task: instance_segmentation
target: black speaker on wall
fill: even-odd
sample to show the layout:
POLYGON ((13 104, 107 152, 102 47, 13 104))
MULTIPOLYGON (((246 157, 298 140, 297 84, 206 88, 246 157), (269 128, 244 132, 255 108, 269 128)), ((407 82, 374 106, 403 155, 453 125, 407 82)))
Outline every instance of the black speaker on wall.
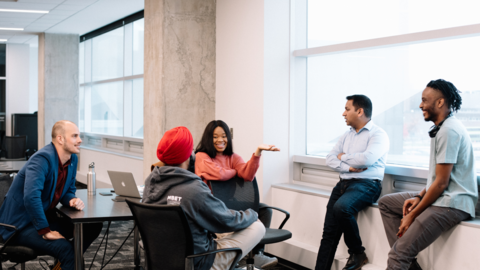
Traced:
POLYGON ((29 149, 29 153, 32 154, 38 150, 38 117, 36 112, 32 114, 12 114, 12 136, 23 135, 27 135, 27 141, 26 148, 29 149))

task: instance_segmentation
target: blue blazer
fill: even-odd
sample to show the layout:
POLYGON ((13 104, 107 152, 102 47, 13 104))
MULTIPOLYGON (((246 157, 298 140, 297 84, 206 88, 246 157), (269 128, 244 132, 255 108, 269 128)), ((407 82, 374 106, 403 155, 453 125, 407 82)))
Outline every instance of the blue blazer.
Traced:
MULTIPOLYGON (((3 204, 0 210, 0 223, 3 223, 15 226, 18 230, 21 230, 31 223, 38 230, 49 227, 45 214, 52 202, 57 181, 59 162, 59 158, 53 143, 50 144, 36 152, 28 161, 19 172, 15 178, 6 196, 3 204)), ((68 206, 71 199, 75 197, 76 187, 75 188, 76 171, 78 159, 76 155, 72 154, 65 185, 60 200, 62 204, 68 206)), ((0 234, 5 240, 13 234, 13 230, 8 230, 4 227, 0 225, 0 234)))

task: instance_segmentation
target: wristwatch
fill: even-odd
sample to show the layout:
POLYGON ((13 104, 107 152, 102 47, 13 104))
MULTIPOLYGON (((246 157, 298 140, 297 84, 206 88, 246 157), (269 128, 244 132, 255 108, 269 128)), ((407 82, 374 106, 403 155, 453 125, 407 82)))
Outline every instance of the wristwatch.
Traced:
POLYGON ((421 200, 424 198, 420 195, 416 195, 413 197, 416 197, 420 199, 421 200))

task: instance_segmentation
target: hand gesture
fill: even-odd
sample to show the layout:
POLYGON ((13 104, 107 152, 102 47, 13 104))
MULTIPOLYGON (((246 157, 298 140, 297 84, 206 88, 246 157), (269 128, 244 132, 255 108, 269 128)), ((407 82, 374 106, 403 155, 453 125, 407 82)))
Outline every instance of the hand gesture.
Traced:
POLYGON ((71 207, 73 207, 78 210, 83 210, 84 208, 84 204, 82 200, 78 198, 74 198, 70 200, 69 205, 71 207))
POLYGON ((47 233, 42 236, 43 239, 48 240, 53 240, 64 239, 64 238, 59 232, 55 231, 51 231, 47 233))
POLYGON ((369 168, 356 168, 350 167, 349 170, 349 172, 362 172, 368 169, 369 168))
POLYGON ((404 217, 409 214, 412 210, 414 210, 417 205, 419 204, 421 198, 415 197, 409 199, 404 202, 403 211, 403 215, 404 217))
POLYGON ((401 226, 400 224, 399 230, 397 234, 398 237, 402 237, 411 225, 415 219, 416 218, 412 215, 414 214, 410 214, 405 216, 404 217, 401 221, 401 226))
POLYGON ((261 144, 261 146, 260 144, 255 152, 255 156, 260 156, 261 152, 264 151, 280 151, 280 149, 275 147, 275 145, 273 145, 261 144))
POLYGON ((264 151, 280 151, 280 149, 275 147, 275 145, 272 145, 262 144, 258 146, 258 149, 264 151))

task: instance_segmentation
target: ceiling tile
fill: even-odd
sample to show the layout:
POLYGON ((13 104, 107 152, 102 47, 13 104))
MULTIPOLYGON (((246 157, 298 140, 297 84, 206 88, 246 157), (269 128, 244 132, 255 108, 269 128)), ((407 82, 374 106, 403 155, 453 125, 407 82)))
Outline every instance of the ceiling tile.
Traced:
POLYGON ((62 5, 72 5, 87 6, 96 2, 101 2, 97 0, 84 0, 80 1, 76 0, 68 0, 64 2, 63 1, 62 5))
POLYGON ((52 19, 46 18, 43 18, 36 20, 33 22, 34 24, 37 23, 58 23, 63 20, 61 19, 52 19))
MULTIPOLYGON (((20 0, 17 2, 0 2, 0 8, 4 8, 38 10, 50 10, 49 14, 19 13, 12 13, 0 12, 0 26, 9 27, 21 27, 25 28, 25 32, 29 32, 33 33, 38 32, 83 34, 97 29, 110 23, 144 9, 144 0, 40 0, 20 0)), ((0 31, 0 35, 10 35, 9 31, 0 31)), ((22 35, 22 31, 16 31, 15 35, 22 35)))
POLYGON ((0 39, 8 39, 14 36, 14 35, 0 34, 0 39))
POLYGON ((4 12, 0 12, 0 17, 3 18, 32 18, 37 19, 41 17, 46 14, 30 13, 20 13, 4 12))
POLYGON ((46 15, 40 18, 39 20, 61 20, 65 19, 71 15, 56 15, 46 14, 46 15))
POLYGON ((7 41, 10 43, 22 43, 26 42, 34 37, 35 36, 29 35, 16 35, 12 37, 7 41))
POLYGON ((11 19, 0 17, 0 24, 3 25, 13 25, 21 23, 26 24, 31 23, 35 21, 35 19, 11 19))
POLYGON ((84 6, 72 5, 60 5, 58 6, 54 9, 51 11, 59 10, 76 11, 83 10, 81 9, 85 8, 84 6))
POLYGON ((65 1, 63 0, 18 0, 18 3, 38 3, 36 4, 40 3, 55 4, 60 4, 65 1))
POLYGON ((16 9, 37 10, 50 10, 56 7, 57 5, 58 4, 52 3, 42 3, 44 2, 38 3, 31 3, 11 2, 0 2, 0 8, 9 9, 16 9))
POLYGON ((49 12, 48 15, 67 15, 67 16, 71 15, 75 13, 79 10, 81 9, 75 10, 68 10, 55 8, 55 9, 49 12))

